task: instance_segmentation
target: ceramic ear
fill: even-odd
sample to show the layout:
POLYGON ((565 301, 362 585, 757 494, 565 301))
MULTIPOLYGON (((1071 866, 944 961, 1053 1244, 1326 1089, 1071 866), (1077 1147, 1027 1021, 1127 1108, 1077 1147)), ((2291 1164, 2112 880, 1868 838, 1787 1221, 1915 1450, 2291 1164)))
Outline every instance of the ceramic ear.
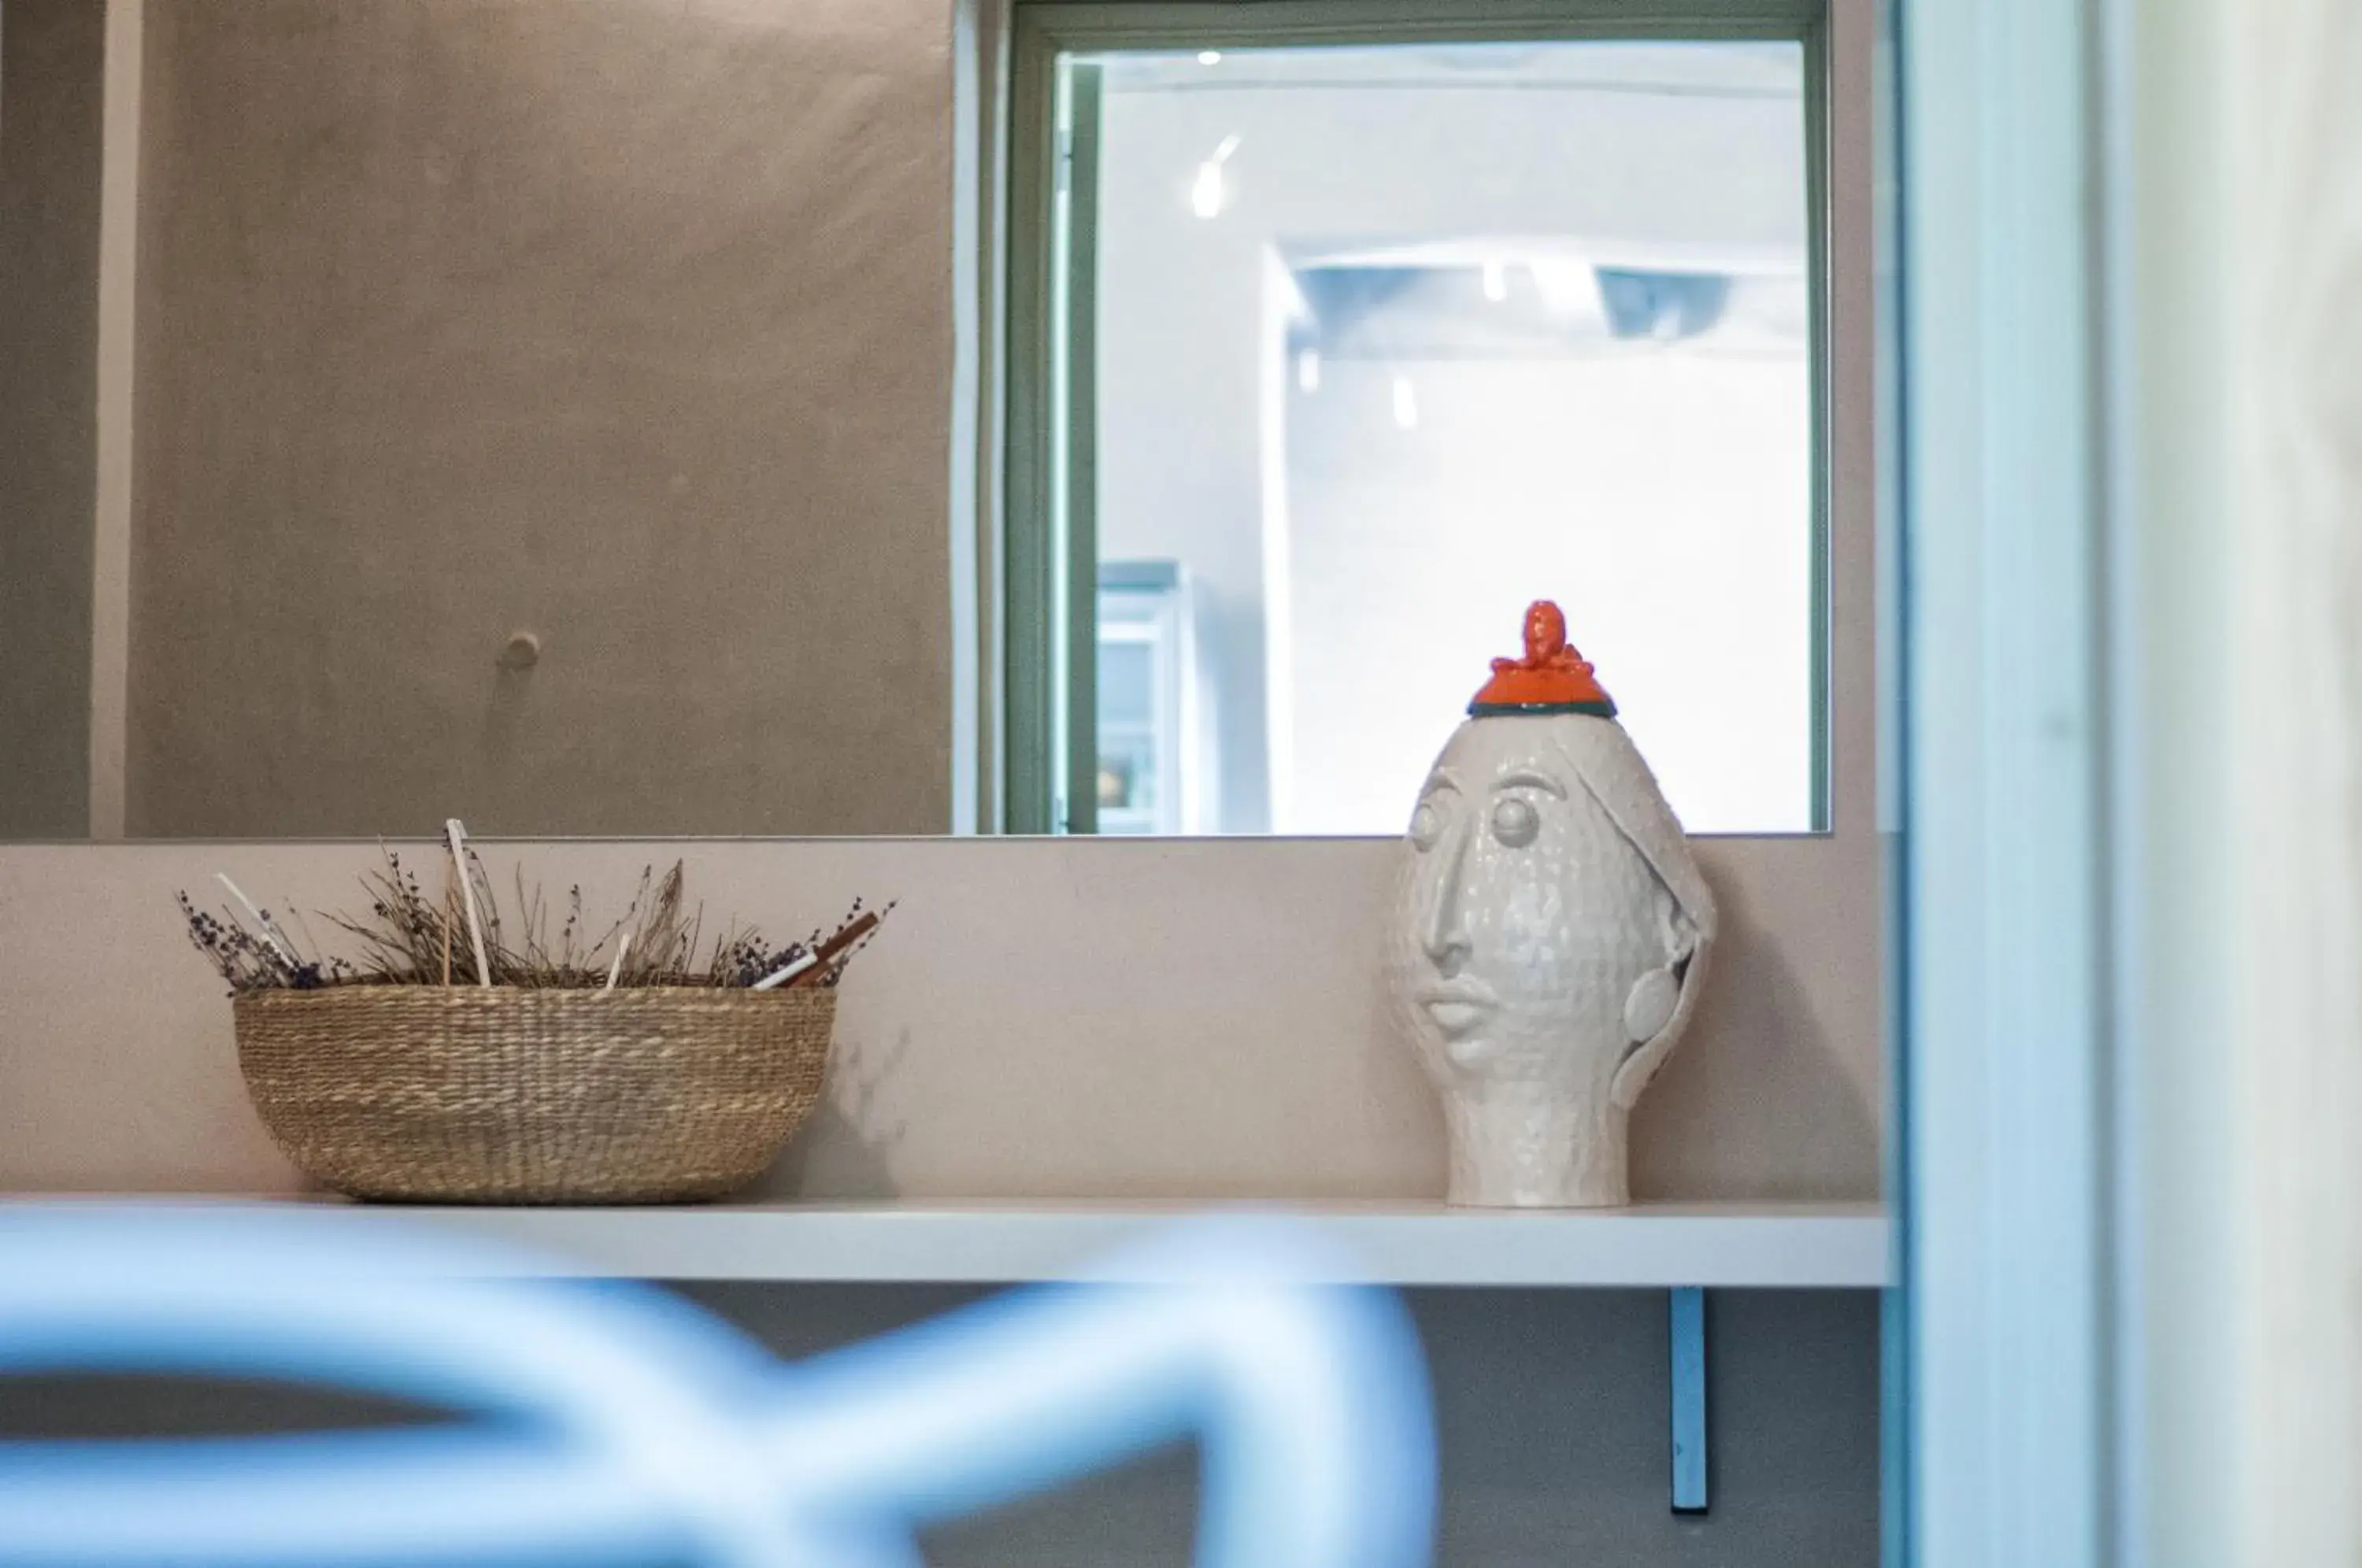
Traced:
POLYGON ((1671 1020, 1679 999, 1679 979, 1670 967, 1650 970, 1634 986, 1625 1004, 1625 1027, 1628 1039, 1636 1045, 1654 1038, 1671 1020))

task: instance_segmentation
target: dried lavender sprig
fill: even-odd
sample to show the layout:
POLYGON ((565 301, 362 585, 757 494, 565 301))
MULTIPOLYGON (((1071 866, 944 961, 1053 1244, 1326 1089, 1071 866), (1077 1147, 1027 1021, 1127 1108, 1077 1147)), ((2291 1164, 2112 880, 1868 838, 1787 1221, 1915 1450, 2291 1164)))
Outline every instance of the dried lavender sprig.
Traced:
POLYGON ((568 889, 568 915, 558 945, 548 940, 546 900, 516 877, 524 923, 520 949, 510 949, 498 934, 499 910, 479 856, 467 853, 469 876, 482 894, 487 930, 481 962, 455 941, 461 925, 455 888, 440 904, 427 901, 419 877, 388 846, 383 869, 362 874, 361 885, 370 896, 370 913, 359 921, 320 911, 323 920, 360 942, 359 964, 340 956, 323 961, 307 927, 302 950, 270 913, 247 902, 259 935, 230 911, 222 917, 198 910, 184 893, 177 895, 192 941, 234 989, 357 983, 501 985, 595 988, 614 974, 617 986, 750 987, 790 962, 831 946, 805 983, 833 984, 875 932, 862 932, 847 945, 847 928, 862 919, 862 900, 827 939, 816 927, 808 941, 791 941, 774 949, 757 932, 731 926, 700 962, 703 908, 690 909, 682 896, 685 867, 679 862, 659 880, 651 867, 645 868, 627 915, 587 950, 579 946, 581 898, 579 885, 568 889), (593 965, 613 941, 617 948, 613 964, 593 965))

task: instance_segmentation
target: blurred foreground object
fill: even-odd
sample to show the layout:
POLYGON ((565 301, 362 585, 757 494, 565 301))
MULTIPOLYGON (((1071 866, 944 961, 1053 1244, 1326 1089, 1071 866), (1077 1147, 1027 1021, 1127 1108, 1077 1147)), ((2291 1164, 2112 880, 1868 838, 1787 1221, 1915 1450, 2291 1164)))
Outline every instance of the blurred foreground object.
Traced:
POLYGON ((507 1277, 543 1261, 442 1236, 362 1231, 332 1209, 260 1216, 192 1209, 25 1207, 0 1212, 0 1375, 159 1373, 324 1385, 448 1408, 460 1419, 430 1426, 253 1437, 0 1443, 0 1562, 51 1564, 504 1562, 911 1565, 916 1529, 1038 1492, 1187 1438, 1204 1453, 1198 1562, 1209 1568, 1413 1568, 1430 1552, 1435 1474, 1427 1391, 1413 1330, 1389 1294, 1296 1283, 1322 1239, 1301 1226, 1255 1220, 1191 1221, 1122 1259, 1180 1284, 1032 1288, 789 1367, 721 1321, 649 1286, 507 1277))

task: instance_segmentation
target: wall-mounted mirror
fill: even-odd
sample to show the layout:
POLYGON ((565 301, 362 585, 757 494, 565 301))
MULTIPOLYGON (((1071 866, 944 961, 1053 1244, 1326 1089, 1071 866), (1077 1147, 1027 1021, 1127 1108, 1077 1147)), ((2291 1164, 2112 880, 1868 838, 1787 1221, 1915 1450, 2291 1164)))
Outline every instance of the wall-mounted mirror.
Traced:
POLYGON ((1020 60, 1018 170, 1047 172, 1010 222, 1048 352, 1016 367, 1050 383, 1015 406, 1049 411, 1040 493, 1021 493, 1010 526, 1042 528, 1046 572, 1013 574, 1012 625, 1054 624, 1023 598, 1063 572, 1073 640, 1043 660, 1067 685, 1013 690, 1063 710, 1038 725, 1014 713, 1012 752, 1046 757, 1041 781, 1014 773, 1010 810, 1030 825, 1114 833, 1396 833, 1446 729, 1535 596, 1555 596, 1693 831, 1794 834, 1827 825, 1822 534, 1816 524, 1814 274, 1804 43, 1702 39, 1642 43, 1533 35, 1451 42, 1371 27, 1365 43, 1274 44, 1264 29, 1200 29, 1165 48, 1112 6, 1059 15, 1020 60))
POLYGON ((1007 319, 991 321, 1009 416, 999 534, 976 550, 977 499, 954 487, 954 91, 940 42, 860 7, 595 0, 6 0, 0 68, 0 837, 330 836, 428 833, 452 813, 491 834, 924 834, 968 823, 1096 833, 1392 833, 1489 657, 1511 651, 1526 600, 1556 596, 1684 817, 1703 832, 1806 833, 1828 826, 1827 534, 1820 497, 1820 296, 1810 30, 1760 26, 1636 43, 1560 27, 1450 38, 1342 4, 1317 43, 1237 20, 1152 37, 1122 7, 1016 6, 1004 224, 1007 319))

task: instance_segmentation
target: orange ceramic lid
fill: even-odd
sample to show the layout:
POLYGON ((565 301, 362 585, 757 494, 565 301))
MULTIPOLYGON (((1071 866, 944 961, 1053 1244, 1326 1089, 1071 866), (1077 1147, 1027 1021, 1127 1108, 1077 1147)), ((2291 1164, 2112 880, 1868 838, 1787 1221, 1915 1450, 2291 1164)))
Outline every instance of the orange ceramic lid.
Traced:
POLYGON ((1492 660, 1493 676, 1468 706, 1471 716, 1576 712, 1611 719, 1617 714, 1615 704, 1595 678, 1594 667, 1567 643, 1564 618, 1557 604, 1548 600, 1532 602, 1524 618, 1524 657, 1492 660))

